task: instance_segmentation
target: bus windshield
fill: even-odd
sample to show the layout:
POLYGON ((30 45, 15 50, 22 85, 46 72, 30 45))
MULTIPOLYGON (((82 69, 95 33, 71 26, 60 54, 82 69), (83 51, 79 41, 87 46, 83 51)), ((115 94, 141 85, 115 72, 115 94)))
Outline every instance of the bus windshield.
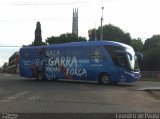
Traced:
POLYGON ((133 49, 126 49, 127 55, 126 53, 129 64, 130 69, 134 71, 139 71, 140 69, 138 63, 138 59, 133 49))
POLYGON ((128 69, 132 71, 138 71, 140 70, 138 64, 137 58, 133 49, 127 49, 123 47, 115 46, 105 46, 105 47, 110 55, 114 64, 117 66, 122 67, 128 69))

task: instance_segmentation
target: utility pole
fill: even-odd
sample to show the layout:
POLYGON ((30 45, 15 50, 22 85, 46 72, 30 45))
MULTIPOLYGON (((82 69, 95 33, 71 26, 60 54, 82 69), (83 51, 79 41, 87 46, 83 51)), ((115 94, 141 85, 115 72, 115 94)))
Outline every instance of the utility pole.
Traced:
POLYGON ((104 7, 102 7, 102 12, 101 23, 101 27, 100 36, 100 40, 103 40, 103 11, 104 7))
POLYGON ((96 22, 95 25, 95 41, 97 41, 96 29, 96 22))

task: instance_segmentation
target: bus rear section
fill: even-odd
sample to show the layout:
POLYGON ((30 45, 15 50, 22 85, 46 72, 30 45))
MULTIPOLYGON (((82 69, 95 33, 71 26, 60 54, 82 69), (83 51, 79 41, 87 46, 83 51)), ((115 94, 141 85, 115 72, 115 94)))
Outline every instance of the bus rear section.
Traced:
POLYGON ((20 52, 20 59, 19 63, 20 69, 20 76, 24 77, 33 78, 35 77, 34 66, 35 68, 34 61, 35 59, 37 54, 36 52, 36 48, 34 47, 23 47, 25 48, 21 48, 19 52, 20 52))

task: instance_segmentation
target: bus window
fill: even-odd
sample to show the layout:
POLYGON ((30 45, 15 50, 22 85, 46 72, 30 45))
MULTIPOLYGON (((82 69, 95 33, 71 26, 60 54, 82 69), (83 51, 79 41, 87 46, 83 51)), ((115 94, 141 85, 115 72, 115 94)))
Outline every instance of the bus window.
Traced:
POLYGON ((114 52, 114 53, 113 52, 111 56, 113 61, 115 65, 125 68, 129 68, 128 61, 125 53, 114 52), (114 56, 112 55, 114 54, 114 56))
POLYGON ((140 70, 138 65, 137 58, 133 50, 131 49, 127 49, 126 47, 126 49, 122 47, 112 46, 105 46, 105 48, 111 57, 113 62, 116 66, 122 67, 133 71, 138 71, 140 70))
POLYGON ((127 55, 125 52, 124 54, 125 50, 123 47, 113 46, 105 46, 106 49, 111 57, 114 64, 120 67, 127 68, 128 69, 129 68, 129 64, 127 55), (118 51, 122 51, 122 52, 118 52, 118 51))
POLYGON ((124 54, 118 54, 116 57, 117 62, 116 65, 123 67, 127 67, 127 62, 126 58, 124 54))

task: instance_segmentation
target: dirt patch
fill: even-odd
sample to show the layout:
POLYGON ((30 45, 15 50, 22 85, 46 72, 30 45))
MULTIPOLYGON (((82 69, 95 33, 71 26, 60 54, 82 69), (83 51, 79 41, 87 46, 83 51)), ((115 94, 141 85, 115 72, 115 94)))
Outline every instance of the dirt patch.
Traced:
POLYGON ((149 90, 145 92, 149 93, 147 94, 157 100, 160 100, 160 91, 155 91, 149 90))

